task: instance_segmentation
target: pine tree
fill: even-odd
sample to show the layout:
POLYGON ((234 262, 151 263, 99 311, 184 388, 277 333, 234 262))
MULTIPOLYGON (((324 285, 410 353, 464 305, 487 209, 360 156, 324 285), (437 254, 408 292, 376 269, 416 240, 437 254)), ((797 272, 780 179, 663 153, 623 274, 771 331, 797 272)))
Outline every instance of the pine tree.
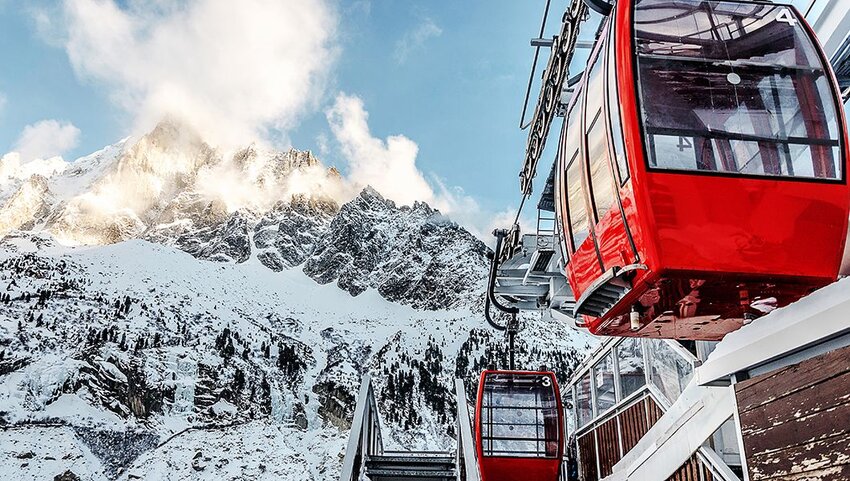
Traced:
POLYGON ((241 392, 245 385, 245 377, 244 373, 240 368, 236 368, 234 375, 234 379, 232 387, 235 394, 237 394, 241 392))
POLYGON ((223 357, 227 359, 228 359, 234 355, 235 351, 235 349, 231 338, 229 337, 228 336, 223 352, 223 357))

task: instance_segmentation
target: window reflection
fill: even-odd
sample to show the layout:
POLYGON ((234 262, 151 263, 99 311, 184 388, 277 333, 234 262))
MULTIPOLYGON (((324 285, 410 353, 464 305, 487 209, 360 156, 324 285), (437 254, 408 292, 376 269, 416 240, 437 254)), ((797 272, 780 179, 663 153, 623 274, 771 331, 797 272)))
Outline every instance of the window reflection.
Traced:
POLYGON ((576 388, 576 409, 579 427, 586 425, 593 417, 593 412, 591 394, 591 377, 589 373, 582 377, 576 388))
POLYGON ((650 166, 665 169, 725 172, 758 175, 837 179, 842 177, 838 117, 828 75, 803 24, 792 16, 791 10, 784 6, 701 0, 638 0, 635 12, 641 103, 650 166))
POLYGON ((641 340, 634 338, 629 338, 620 343, 617 349, 618 365, 621 391, 623 399, 643 387, 646 383, 643 354, 641 340))
POLYGON ((649 377, 650 381, 665 397, 671 404, 677 399, 693 376, 693 366, 662 339, 646 339, 650 370, 649 377))
POLYGON ((609 352, 593 368, 597 405, 597 414, 601 415, 616 404, 613 369, 613 353, 609 352))

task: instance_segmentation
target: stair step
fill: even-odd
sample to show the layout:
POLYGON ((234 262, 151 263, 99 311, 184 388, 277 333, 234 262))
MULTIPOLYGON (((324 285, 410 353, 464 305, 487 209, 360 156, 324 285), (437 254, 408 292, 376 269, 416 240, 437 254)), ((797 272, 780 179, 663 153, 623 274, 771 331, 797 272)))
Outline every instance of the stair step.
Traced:
POLYGON ((455 461, 454 457, 450 456, 417 456, 395 455, 380 455, 378 456, 369 456, 366 461, 368 463, 391 463, 414 464, 447 464, 454 465, 455 461))
POLYGON ((443 470, 439 471, 429 470, 384 469, 378 468, 367 468, 366 473, 373 481, 380 481, 381 478, 400 479, 417 479, 421 481, 428 480, 451 480, 455 478, 455 470, 443 470))

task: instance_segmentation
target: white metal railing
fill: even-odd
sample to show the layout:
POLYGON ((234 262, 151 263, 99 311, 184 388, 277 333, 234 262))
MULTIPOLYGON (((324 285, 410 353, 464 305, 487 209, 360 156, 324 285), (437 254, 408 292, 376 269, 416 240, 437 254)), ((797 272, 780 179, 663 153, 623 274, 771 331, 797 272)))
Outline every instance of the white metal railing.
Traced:
POLYGON ((371 381, 371 375, 367 373, 362 379, 352 422, 348 443, 343 462, 340 479, 342 481, 357 481, 360 477, 360 473, 367 457, 384 454, 383 443, 378 412, 371 381))
MULTIPOLYGON (((700 363, 700 359, 676 341, 661 339, 608 339, 576 370, 569 386, 565 390, 565 395, 575 411, 567 413, 566 418, 575 420, 575 425, 568 426, 573 441, 619 415, 643 397, 650 397, 660 408, 666 418, 683 417, 678 422, 683 423, 696 411, 677 416, 667 413, 681 408, 681 398, 688 387, 693 385, 694 370, 700 363), (626 389, 625 372, 629 373, 631 387, 626 389), (635 383, 637 378, 642 380, 638 387, 635 383), (585 414, 578 420, 580 410, 585 414)), ((732 480, 737 479, 725 461, 703 441, 712 436, 713 428, 693 448, 700 460, 713 474, 717 480, 732 480)), ((641 448, 624 454, 620 468, 631 463, 640 451, 645 456, 657 455, 657 450, 641 448)), ((703 401, 712 396, 707 393, 696 394, 688 391, 694 403, 701 405, 703 401)), ((696 351, 705 357, 714 346, 697 344, 696 351)), ((715 413, 711 418, 711 422, 701 427, 700 432, 708 428, 708 424, 718 421, 720 413, 715 413)))
POLYGON ((457 407, 456 425, 457 445, 456 457, 457 475, 457 481, 480 481, 480 475, 476 455, 468 404, 463 380, 456 378, 455 383, 457 407))

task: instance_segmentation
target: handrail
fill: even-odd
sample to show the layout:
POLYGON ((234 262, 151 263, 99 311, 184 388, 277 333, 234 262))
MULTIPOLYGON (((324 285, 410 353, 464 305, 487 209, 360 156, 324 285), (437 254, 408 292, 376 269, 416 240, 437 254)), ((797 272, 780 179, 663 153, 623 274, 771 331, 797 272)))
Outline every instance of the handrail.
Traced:
POLYGON ((340 476, 340 481, 357 481, 360 477, 360 473, 366 457, 384 454, 384 450, 377 407, 371 382, 371 375, 367 373, 363 376, 357 400, 346 450, 340 476))
POLYGON ((455 380, 457 412, 456 420, 457 426, 457 450, 456 455, 457 477, 457 481, 480 481, 480 475, 476 458, 475 447, 472 435, 471 424, 469 416, 468 405, 464 383, 460 378, 455 380))
POLYGON ((703 445, 696 452, 698 458, 709 471, 711 472, 713 479, 720 481, 739 481, 738 477, 722 459, 718 453, 711 447, 703 445))

